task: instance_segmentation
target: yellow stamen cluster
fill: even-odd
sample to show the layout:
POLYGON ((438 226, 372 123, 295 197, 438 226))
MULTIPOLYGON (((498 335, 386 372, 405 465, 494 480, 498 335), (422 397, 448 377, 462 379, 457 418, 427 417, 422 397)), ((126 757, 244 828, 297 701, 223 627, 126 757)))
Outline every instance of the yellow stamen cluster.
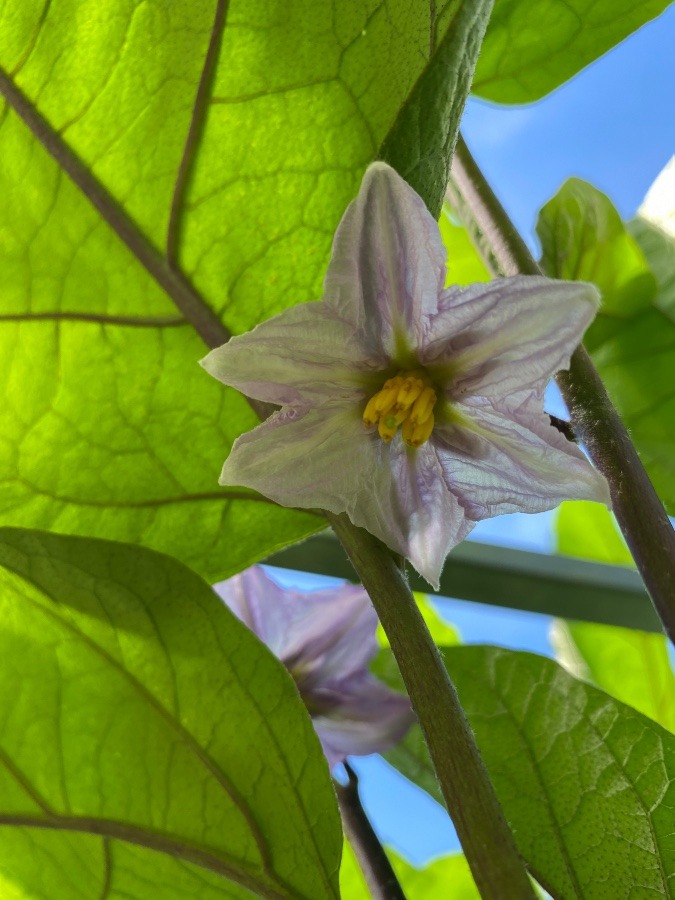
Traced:
POLYGON ((363 421, 366 426, 377 425, 379 435, 383 441, 390 443, 400 425, 403 441, 410 447, 419 447, 428 439, 432 432, 434 424, 433 409, 437 398, 434 389, 422 373, 401 373, 387 380, 381 389, 368 402, 363 414, 363 421))

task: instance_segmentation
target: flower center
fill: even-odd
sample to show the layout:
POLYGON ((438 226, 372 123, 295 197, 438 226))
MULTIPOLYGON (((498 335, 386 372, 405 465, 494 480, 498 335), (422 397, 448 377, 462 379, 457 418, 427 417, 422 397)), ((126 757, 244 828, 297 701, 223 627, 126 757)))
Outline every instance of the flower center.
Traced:
POLYGON ((436 393, 425 374, 420 370, 411 372, 401 372, 394 377, 387 380, 379 391, 370 398, 363 413, 363 421, 366 426, 377 425, 380 438, 387 443, 391 441, 400 425, 403 440, 407 446, 415 448, 421 446, 431 435, 434 424, 433 409, 437 399, 436 393))

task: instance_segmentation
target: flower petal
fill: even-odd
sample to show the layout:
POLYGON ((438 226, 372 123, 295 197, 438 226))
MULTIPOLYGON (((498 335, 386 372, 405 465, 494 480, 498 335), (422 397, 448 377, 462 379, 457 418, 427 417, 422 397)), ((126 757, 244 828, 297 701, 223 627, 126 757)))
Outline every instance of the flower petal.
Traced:
POLYGON ((257 635, 294 674, 301 690, 310 690, 318 684, 325 684, 337 678, 345 679, 365 670, 378 648, 376 639, 377 615, 366 592, 362 587, 346 583, 333 588, 309 591, 282 588, 259 566, 254 566, 215 586, 217 593, 244 624, 257 635))
POLYGON ((414 714, 406 697, 392 691, 376 679, 367 674, 343 687, 344 700, 331 714, 314 717, 313 723, 321 742, 331 769, 350 755, 364 755, 387 750, 403 737, 414 721, 414 714))
MULTIPOLYGON (((397 488, 397 506, 399 511, 394 521, 389 526, 387 536, 380 535, 385 542, 408 558, 414 567, 435 589, 439 588, 440 575, 448 552, 463 540, 476 523, 465 511, 444 477, 443 467, 433 442, 429 441, 416 450, 410 451, 400 443, 400 453, 392 454, 392 476, 397 488)), ((372 527, 364 522, 364 526, 372 531, 372 527)), ((354 524, 359 515, 355 512, 354 524)))
POLYGON ((254 566, 216 585, 215 590, 234 614, 270 648, 280 658, 286 646, 288 632, 293 616, 292 607, 285 602, 286 592, 264 573, 262 567, 254 566))
POLYGON ((555 372, 569 367, 570 357, 597 311, 599 295, 595 287, 587 283, 555 281, 537 276, 520 276, 506 279, 497 279, 487 284, 446 290, 441 299, 442 311, 434 321, 432 334, 420 357, 421 363, 447 365, 456 372, 454 394, 481 394, 495 398, 504 397, 526 388, 536 388, 542 393, 547 382, 555 372))
POLYGON ((437 588, 444 560, 450 549, 462 540, 474 525, 443 478, 442 466, 430 443, 416 450, 407 450, 398 434, 390 444, 384 444, 375 433, 368 433, 351 406, 325 405, 309 411, 282 410, 252 431, 238 438, 224 466, 220 480, 222 484, 249 486, 282 505, 346 512, 353 523, 366 529, 407 558, 422 576, 437 588))
POLYGON ((321 302, 299 304, 258 325, 250 332, 233 338, 226 344, 213 350, 200 362, 211 375, 251 397, 281 405, 302 403, 303 399, 317 401, 326 398, 338 398, 359 389, 358 370, 369 367, 353 326, 337 317, 321 302))
POLYGON ((566 499, 590 499, 610 505, 608 486, 603 476, 593 468, 580 449, 561 434, 542 411, 541 400, 535 392, 521 394, 507 401, 492 402, 486 399, 474 398, 459 407, 470 421, 470 434, 462 433, 463 429, 446 426, 438 429, 434 437, 442 464, 445 480, 458 497, 468 516, 475 520, 518 511, 532 513, 550 509, 566 499))
POLYGON ((378 494, 389 489, 390 473, 387 464, 377 462, 387 448, 376 435, 366 433, 355 403, 343 405, 328 404, 312 409, 284 409, 274 414, 259 426, 237 438, 221 473, 220 484, 248 486, 282 505, 306 508, 320 508, 342 513, 361 498, 367 500, 369 493, 378 494))
POLYGON ((332 255, 325 280, 324 301, 339 316, 353 325, 363 337, 371 356, 378 357, 382 363, 394 358, 402 343, 413 349, 424 344, 431 319, 437 312, 438 297, 444 286, 446 254, 437 224, 416 192, 388 165, 378 161, 367 169, 357 196, 347 209, 335 235, 332 255))
POLYGON ((365 590, 359 586, 345 584, 336 588, 310 592, 303 597, 299 592, 288 592, 287 600, 297 609, 283 660, 291 670, 303 673, 298 678, 298 684, 302 692, 311 690, 317 685, 351 677, 367 668, 368 663, 377 652, 378 646, 375 635, 378 621, 377 615, 365 590))

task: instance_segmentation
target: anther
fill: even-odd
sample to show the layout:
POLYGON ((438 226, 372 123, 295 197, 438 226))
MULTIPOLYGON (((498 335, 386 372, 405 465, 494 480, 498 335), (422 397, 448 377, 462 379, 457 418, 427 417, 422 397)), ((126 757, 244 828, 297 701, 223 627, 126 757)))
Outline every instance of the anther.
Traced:
POLYGON ((434 417, 432 413, 423 423, 413 423, 412 419, 408 419, 403 423, 402 430, 402 437, 407 446, 413 448, 417 448, 427 441, 433 431, 434 421, 434 417))
POLYGON ((436 400, 436 394, 432 387, 427 386, 418 397, 413 404, 410 414, 410 419, 412 423, 419 424, 425 422, 432 413, 436 400))
POLYGON ((434 388, 430 386, 423 372, 404 372, 387 379, 380 390, 369 399, 361 416, 366 427, 378 426, 378 434, 385 443, 389 443, 394 437, 399 427, 402 426, 402 438, 409 447, 418 447, 428 439, 433 429, 434 422, 433 409, 437 400, 434 388))
POLYGON ((385 443, 389 443, 393 438, 399 425, 395 424, 392 426, 387 425, 387 420, 384 416, 379 422, 378 427, 378 432, 380 437, 385 443))

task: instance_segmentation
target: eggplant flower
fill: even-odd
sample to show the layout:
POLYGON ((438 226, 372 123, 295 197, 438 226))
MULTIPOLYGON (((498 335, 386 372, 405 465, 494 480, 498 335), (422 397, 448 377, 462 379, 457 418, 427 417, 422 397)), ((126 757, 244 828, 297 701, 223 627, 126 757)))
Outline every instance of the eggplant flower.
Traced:
POLYGON ((386 750, 402 738, 415 719, 408 698, 392 691, 369 673, 368 664, 378 649, 376 638, 377 616, 364 588, 345 584, 335 588, 309 592, 282 589, 258 567, 253 567, 217 586, 218 593, 236 616, 261 639, 288 669, 311 716, 331 769, 349 755, 363 755, 386 750))
POLYGON ((220 484, 248 486, 282 505, 342 512, 404 556, 436 588, 447 552, 467 535, 479 520, 504 513, 544 511, 567 499, 591 499, 610 504, 607 484, 577 447, 552 426, 543 408, 544 389, 554 373, 569 366, 570 357, 598 308, 599 296, 593 285, 528 276, 496 279, 487 284, 445 288, 446 256, 439 229, 420 197, 387 164, 375 163, 366 171, 360 190, 337 228, 322 301, 297 305, 211 352, 201 363, 212 375, 250 396, 282 407, 261 425, 237 439, 221 473, 220 484))

